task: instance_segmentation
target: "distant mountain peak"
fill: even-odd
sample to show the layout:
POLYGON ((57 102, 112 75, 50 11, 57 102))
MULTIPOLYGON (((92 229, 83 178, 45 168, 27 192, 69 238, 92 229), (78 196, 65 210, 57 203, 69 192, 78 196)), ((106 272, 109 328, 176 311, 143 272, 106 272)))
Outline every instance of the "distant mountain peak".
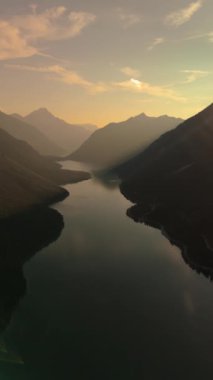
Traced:
POLYGON ((183 121, 174 117, 160 118, 162 117, 147 116, 145 112, 124 121, 117 123, 111 123, 93 133, 86 142, 85 142, 75 151, 68 157, 70 158, 79 161, 92 163, 101 167, 113 166, 128 159, 132 156, 137 154, 142 151, 157 138, 162 134, 176 127, 183 121))
POLYGON ((40 112, 45 112, 49 113, 49 110, 47 109, 48 108, 42 107, 34 111, 37 112, 35 111, 40 112))
POLYGON ((185 188, 185 184, 196 179, 199 182, 198 178, 205 178, 206 181, 211 180, 212 176, 211 170, 213 161, 212 147, 213 139, 213 104, 211 104, 180 124, 174 129, 169 131, 151 144, 145 151, 140 153, 133 159, 124 164, 121 170, 122 171, 124 167, 124 177, 132 176, 133 171, 138 183, 142 185, 145 177, 150 183, 156 177, 164 188, 170 183, 175 183, 180 184, 181 178, 183 187, 185 188), (196 170, 200 171, 198 176, 196 170))
POLYGON ((140 114, 132 117, 128 120, 133 120, 133 119, 137 120, 141 120, 139 119, 143 120, 147 118, 148 117, 144 112, 140 114))
POLYGON ((164 115, 161 115, 158 117, 162 118, 166 118, 170 117, 166 114, 162 114, 164 115))
POLYGON ((53 116, 50 111, 46 108, 44 107, 42 107, 36 110, 29 114, 33 114, 36 115, 34 114, 46 115, 51 116, 49 115, 53 116))
POLYGON ((143 112, 141 113, 137 116, 135 117, 142 118, 146 117, 144 118, 149 117, 143 112))
POLYGON ((65 121, 59 118, 50 112, 47 108, 43 107, 42 107, 38 109, 34 111, 33 111, 26 116, 25 118, 31 120, 36 120, 36 123, 44 121, 46 121, 46 123, 58 122, 61 121, 65 122, 65 121))
POLYGON ((56 144, 62 147, 64 151, 68 153, 73 150, 78 148, 91 134, 90 128, 85 128, 84 125, 72 124, 52 114, 46 107, 42 107, 34 111, 29 114, 24 118, 28 123, 37 128, 56 144))

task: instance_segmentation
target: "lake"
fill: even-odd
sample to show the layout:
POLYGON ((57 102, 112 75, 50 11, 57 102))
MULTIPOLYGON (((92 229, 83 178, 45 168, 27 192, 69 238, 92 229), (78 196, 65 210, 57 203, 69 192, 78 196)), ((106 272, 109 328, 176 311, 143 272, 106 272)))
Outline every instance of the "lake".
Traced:
MULTIPOLYGON (((57 240, 39 251, 24 264, 23 270, 26 281, 26 289, 16 306, 9 324, 1 334, 0 349, 0 380, 50 380, 59 379, 86 380, 90 379, 107 380, 213 379, 213 284, 209 279, 193 270, 185 263, 178 248, 170 243, 157 229, 136 223, 125 214, 131 204, 122 195, 116 186, 106 186, 97 180, 93 179, 65 187, 71 192, 68 198, 53 207, 64 217, 64 226, 57 240)), ((78 169, 81 165, 66 161, 65 168, 78 169)))

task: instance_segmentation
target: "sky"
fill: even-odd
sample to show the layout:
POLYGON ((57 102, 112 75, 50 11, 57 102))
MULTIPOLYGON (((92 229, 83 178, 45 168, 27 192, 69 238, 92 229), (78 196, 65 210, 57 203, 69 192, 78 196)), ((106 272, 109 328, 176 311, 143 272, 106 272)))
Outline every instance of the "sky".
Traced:
POLYGON ((213 26, 212 22, 213 6, 212 0, 92 0, 38 0, 33 2, 25 0, 0 0, 0 109, 7 113, 19 113, 23 115, 43 106, 56 115, 72 123, 92 123, 101 127, 110 122, 123 120, 143 112, 155 116, 166 114, 179 117, 187 118, 209 105, 213 100, 212 92, 213 76, 213 26))

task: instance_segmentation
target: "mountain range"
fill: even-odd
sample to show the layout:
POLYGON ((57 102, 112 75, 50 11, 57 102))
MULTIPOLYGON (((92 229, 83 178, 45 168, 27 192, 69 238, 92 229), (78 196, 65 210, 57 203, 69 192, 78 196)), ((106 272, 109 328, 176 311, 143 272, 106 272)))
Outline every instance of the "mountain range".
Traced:
MULTIPOLYGON (((175 129, 164 134, 147 148, 144 152, 114 170, 122 180, 120 187, 122 194, 141 209, 142 206, 143 220, 147 219, 152 220, 152 224, 159 223, 159 219, 162 220, 162 225, 168 225, 168 220, 175 219, 173 224, 175 226, 175 220, 181 220, 178 225, 187 225, 188 230, 198 231, 208 242, 208 246, 213 247, 211 224, 209 222, 213 216, 213 204, 212 200, 213 186, 213 103, 210 106, 184 122, 175 129)), ((178 235, 176 230, 173 234, 178 235)))
POLYGON ((128 120, 117 123, 111 123, 95 131, 76 151, 71 154, 68 158, 73 160, 91 163, 101 167, 105 167, 113 165, 126 160, 140 151, 144 150, 146 147, 163 133, 174 128, 183 121, 183 119, 166 116, 166 115, 158 117, 149 117, 143 113, 137 116, 129 118, 128 120))
POLYGON ((41 154, 46 155, 62 155, 63 151, 59 146, 50 139, 37 128, 32 128, 32 126, 25 121, 22 117, 20 117, 16 114, 10 115, 0 112, 0 130, 4 130, 12 136, 18 139, 26 142, 32 146, 36 150, 41 154))
MULTIPOLYGON (((167 185, 170 190, 173 186, 178 186, 185 191, 188 185, 194 184, 195 185, 199 177, 199 182, 205 179, 205 182, 213 183, 213 152, 212 148, 213 144, 213 103, 205 109, 182 123, 175 129, 164 134, 154 142, 143 152, 116 169, 124 181, 129 183, 133 182, 138 184, 138 186, 149 186, 159 190, 161 186, 165 190, 167 185)), ((194 187, 192 195, 197 191, 194 187)))
POLYGON ((67 154, 73 151, 79 147, 91 134, 96 128, 96 126, 89 124, 80 125, 76 124, 70 124, 52 114, 45 108, 41 108, 22 118, 22 119, 33 127, 39 130, 43 134, 57 146, 59 146, 63 153, 63 155, 67 154))
POLYGON ((60 165, 49 158, 45 158, 38 153, 29 145, 26 142, 16 139, 0 128, 0 212, 0 218, 4 218, 26 210, 30 208, 44 204, 49 204, 55 201, 62 199, 68 195, 67 191, 58 185, 75 182, 80 180, 89 178, 88 173, 70 171, 61 169, 60 165))
MULTIPOLYGON (((213 189, 213 155, 212 151, 213 139, 213 104, 204 110, 175 127, 182 120, 165 116, 154 118, 142 114, 121 123, 113 123, 96 132, 79 148, 78 152, 86 152, 83 159, 105 165, 127 156, 133 153, 133 146, 143 137, 138 154, 124 163, 111 170, 122 179, 121 190, 126 197, 136 204, 146 203, 150 207, 155 207, 161 203, 175 205, 187 215, 191 213, 199 215, 199 204, 205 205, 205 210, 212 208, 211 196, 213 189), (164 130, 168 131, 159 137, 147 147, 148 141, 164 130), (103 151, 104 137, 107 149, 103 151), (90 150, 97 145, 98 149, 90 150), (84 150, 85 146, 90 148, 84 150)), ((53 158, 40 155, 37 151, 20 137, 31 128, 39 136, 40 131, 22 120, 19 116, 12 117, 0 112, 0 175, 1 179, 0 196, 0 217, 4 217, 43 203, 50 203, 54 200, 61 199, 67 195, 66 191, 59 186, 63 184, 89 178, 87 173, 62 170, 60 165, 55 162, 53 158), (13 137, 9 132, 18 135, 19 139, 13 137)), ((42 115, 46 115, 48 119, 55 118, 44 109, 34 112, 29 119, 39 116, 37 122, 42 115)), ((35 141, 29 132, 28 139, 35 141)), ((46 124, 47 130, 51 129, 46 124)))
POLYGON ((213 261, 212 257, 213 245, 212 233, 213 203, 212 199, 213 185, 213 103, 202 111, 182 123, 175 129, 164 134, 147 148, 144 152, 114 169, 114 173, 117 173, 122 181, 120 187, 122 194, 135 205, 127 210, 127 215, 137 222, 143 223, 159 229, 170 242, 180 248, 184 260, 194 269, 213 279, 213 261))
POLYGON ((27 142, 42 155, 55 156, 57 157, 64 156, 79 147, 93 132, 96 128, 96 126, 91 124, 70 124, 61 119, 58 118, 52 114, 45 108, 41 108, 25 116, 22 116, 16 113, 10 115, 0 112, 0 127, 16 138, 27 142))

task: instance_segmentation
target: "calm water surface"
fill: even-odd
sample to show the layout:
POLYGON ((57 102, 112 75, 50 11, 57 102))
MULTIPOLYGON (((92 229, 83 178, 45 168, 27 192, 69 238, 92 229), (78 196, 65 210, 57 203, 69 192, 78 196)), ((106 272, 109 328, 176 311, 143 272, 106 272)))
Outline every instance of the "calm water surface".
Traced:
MULTIPOLYGON (((54 207, 63 215, 65 226, 59 239, 38 253, 24 265, 24 273, 27 283, 27 294, 21 299, 9 325, 2 335, 0 346, 17 356, 19 363, 13 363, 9 360, 0 362, 0 380, 58 379, 85 380, 89 379, 108 380, 213 379, 213 284, 203 276, 199 275, 184 263, 179 250, 174 246, 157 230, 134 222, 126 216, 126 211, 130 204, 121 194, 117 188, 106 188, 95 179, 66 187, 70 192, 69 198, 54 207)), ((76 168, 76 164, 66 162, 66 167, 76 168)))

